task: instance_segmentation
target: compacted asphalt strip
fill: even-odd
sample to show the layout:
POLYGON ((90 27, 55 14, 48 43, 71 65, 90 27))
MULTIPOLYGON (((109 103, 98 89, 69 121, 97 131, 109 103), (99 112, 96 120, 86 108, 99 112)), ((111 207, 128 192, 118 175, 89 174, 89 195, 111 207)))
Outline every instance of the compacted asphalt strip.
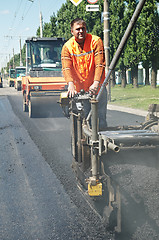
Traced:
MULTIPOLYGON (((81 239, 81 235, 87 240, 87 233, 81 225, 83 225, 82 220, 75 205, 70 201, 69 197, 65 192, 61 184, 53 173, 49 166, 43 158, 37 147, 31 139, 19 120, 12 111, 11 106, 6 96, 1 96, 0 101, 0 167, 0 240, 15 240, 32 239, 36 240, 53 239, 81 239)), ((84 224, 88 227, 88 222, 84 224)))
MULTIPOLYGON (((80 215, 77 208, 70 199, 63 187, 50 168, 34 143, 31 139, 18 118, 14 113, 8 100, 7 96, 1 96, 0 99, 0 166, 0 240, 21 240, 32 239, 36 240, 53 239, 89 239, 90 223, 80 215)), ((93 234, 93 228, 91 234, 93 234)))
POLYGON ((58 239, 63 240, 67 239, 73 240, 77 239, 87 240, 92 239, 96 240, 109 239, 113 240, 112 234, 110 234, 100 227, 100 230, 95 228, 90 220, 82 214, 78 208, 70 198, 63 186, 54 173, 31 138, 21 122, 14 112, 8 98, 7 94, 17 95, 17 92, 12 88, 4 88, 0 90, 0 172, 0 240, 41 240, 58 239))

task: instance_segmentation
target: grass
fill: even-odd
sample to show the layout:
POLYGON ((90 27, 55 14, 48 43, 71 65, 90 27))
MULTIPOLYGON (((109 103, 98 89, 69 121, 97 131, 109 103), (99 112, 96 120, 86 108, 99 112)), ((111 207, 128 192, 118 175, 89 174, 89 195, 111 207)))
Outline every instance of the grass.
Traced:
POLYGON ((116 87, 111 87, 111 102, 108 102, 111 104, 128 107, 136 109, 148 110, 148 106, 151 104, 159 104, 159 86, 158 86, 154 89, 150 87, 152 86, 140 86, 137 88, 135 88, 131 85, 127 85, 126 88, 123 88, 119 85, 114 86, 116 87))

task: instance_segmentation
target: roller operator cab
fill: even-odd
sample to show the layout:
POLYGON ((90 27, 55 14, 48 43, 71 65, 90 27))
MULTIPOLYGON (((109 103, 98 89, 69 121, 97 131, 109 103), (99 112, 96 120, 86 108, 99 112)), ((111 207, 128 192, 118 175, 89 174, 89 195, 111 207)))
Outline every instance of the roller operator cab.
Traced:
MULTIPOLYGON (((66 89, 66 83, 62 74, 61 53, 62 48, 65 42, 63 38, 37 38, 33 37, 26 40, 26 77, 23 77, 22 81, 23 101, 23 111, 29 111, 29 117, 33 117, 34 108, 33 105, 33 98, 41 98, 47 96, 52 96, 66 89)), ((51 97, 50 100, 51 102, 51 97)))
POLYGON ((16 91, 21 91, 22 89, 22 76, 23 78, 26 74, 26 67, 24 66, 17 66, 15 70, 16 77, 15 80, 14 84, 15 88, 16 89, 18 90, 16 91))

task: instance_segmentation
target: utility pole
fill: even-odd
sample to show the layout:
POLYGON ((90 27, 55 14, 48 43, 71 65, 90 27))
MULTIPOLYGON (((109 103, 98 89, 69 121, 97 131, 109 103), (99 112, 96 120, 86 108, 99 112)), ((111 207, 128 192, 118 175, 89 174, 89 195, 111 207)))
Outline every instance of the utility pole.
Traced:
POLYGON ((10 53, 9 55, 9 70, 10 68, 10 53))
MULTIPOLYGON (((40 10, 41 6, 40 8, 40 0, 39 1, 39 5, 40 19, 40 38, 44 37, 43 36, 43 25, 42 12, 40 10)), ((33 3, 35 1, 33 0, 27 0, 33 3)))
POLYGON ((43 23, 42 12, 40 12, 40 38, 44 37, 43 36, 43 23))
POLYGON ((23 66, 22 59, 21 46, 21 38, 19 39, 20 47, 20 66, 23 66))
MULTIPOLYGON (((109 35, 110 31, 109 26, 109 0, 104 0, 104 11, 103 15, 104 21, 104 47, 105 53, 106 69, 105 67, 106 71, 106 75, 107 74, 109 70, 110 60, 110 44, 109 39, 110 39, 109 35)), ((112 102, 111 101, 111 84, 109 81, 109 84, 107 86, 108 97, 108 101, 112 102)))
POLYGON ((6 78, 7 70, 7 64, 8 60, 7 59, 7 55, 6 58, 6 64, 5 69, 5 73, 4 77, 6 78))
POLYGON ((41 10, 40 1, 40 0, 39 1, 39 5, 40 19, 40 38, 44 37, 43 36, 43 19, 41 10))
POLYGON ((13 50, 13 70, 15 68, 14 57, 14 47, 13 50))

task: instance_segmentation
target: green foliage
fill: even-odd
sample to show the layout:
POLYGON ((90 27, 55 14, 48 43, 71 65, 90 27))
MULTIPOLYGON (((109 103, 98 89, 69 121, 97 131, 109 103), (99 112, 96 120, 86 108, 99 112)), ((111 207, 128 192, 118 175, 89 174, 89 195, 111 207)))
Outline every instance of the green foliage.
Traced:
MULTIPOLYGON (((26 64, 26 59, 25 61, 26 57, 26 52, 25 43, 21 51, 22 59, 23 66, 27 65, 26 64)), ((16 54, 14 56, 14 65, 15 67, 20 66, 20 53, 16 54)), ((10 67, 13 68, 13 56, 10 61, 10 67)), ((9 63, 8 61, 6 71, 9 72, 9 63)))
MULTIPOLYGON (((158 24, 158 19, 159 17, 157 12, 156 3, 154 0, 147 0, 138 20, 132 33, 128 42, 125 52, 124 58, 124 62, 126 66, 130 66, 134 64, 134 61, 137 65, 140 61, 144 62, 151 61, 152 57, 155 53, 154 49, 156 49, 156 37, 154 37, 155 30, 158 24)), ((127 12, 126 11, 127 16, 129 16, 131 12, 135 10, 135 2, 137 1, 130 1, 127 12)))
POLYGON ((69 1, 66 2, 66 3, 62 5, 61 9, 57 12, 57 35, 60 37, 65 37, 63 38, 67 39, 71 37, 70 27, 70 23, 73 18, 74 15, 75 17, 76 11, 76 7, 69 1))
MULTIPOLYGON (((157 5, 155 4, 159 1, 153 0, 147 0, 135 25, 119 61, 118 66, 120 69, 127 68, 131 68, 135 74, 134 69, 135 71, 137 65, 142 62, 144 67, 148 67, 152 66, 153 71, 157 73, 157 67, 159 67, 159 14, 157 10, 157 5)), ((120 41, 131 18, 134 12, 139 1, 135 0, 120 1, 118 0, 111 0, 110 5, 110 10, 111 14, 110 19, 110 23, 111 29, 110 36, 111 58, 118 47, 120 41)), ((156 79, 151 78, 152 82, 156 82, 156 79)))
MULTIPOLYGON (((135 25, 125 48, 124 55, 124 65, 127 67, 132 67, 132 65, 138 65, 137 58, 138 60, 138 50, 137 39, 137 35, 138 21, 135 25)), ((129 0, 125 13, 125 17, 127 18, 128 22, 129 23, 132 16, 136 8, 137 4, 136 0, 131 0, 130 2, 129 0)))
MULTIPOLYGON (((111 59, 116 51, 125 31, 127 24, 128 20, 127 19, 124 15, 125 7, 125 1, 123 0, 112 0, 110 3, 109 10, 110 8, 110 49, 111 59)), ((123 58, 121 58, 118 65, 121 66, 123 62, 123 58)))
POLYGON ((86 12, 86 5, 89 4, 85 1, 82 1, 77 7, 70 2, 70 0, 67 0, 65 4, 63 4, 59 11, 57 13, 57 33, 59 37, 61 36, 65 38, 66 40, 70 38, 71 36, 70 28, 70 24, 72 20, 78 17, 83 18, 86 22, 87 26, 87 30, 88 32, 99 36, 102 38, 103 36, 103 25, 101 22, 101 14, 103 7, 103 1, 101 0, 97 1, 100 6, 100 12, 86 12))

